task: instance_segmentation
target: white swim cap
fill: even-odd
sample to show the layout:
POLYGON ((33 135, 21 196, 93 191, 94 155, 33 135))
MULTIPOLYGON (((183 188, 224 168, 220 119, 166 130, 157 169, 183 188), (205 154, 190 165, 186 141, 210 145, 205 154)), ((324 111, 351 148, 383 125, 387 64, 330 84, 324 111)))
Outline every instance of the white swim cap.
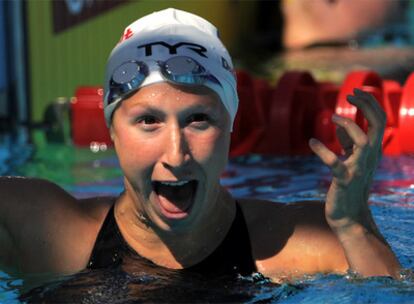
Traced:
MULTIPOLYGON (((111 53, 106 66, 104 104, 105 120, 110 127, 113 113, 118 103, 122 101, 121 97, 115 100, 111 99, 111 84, 115 72, 125 74, 129 67, 124 68, 130 63, 138 61, 146 64, 152 62, 164 62, 171 58, 179 56, 189 57, 201 65, 218 83, 207 81, 202 84, 216 92, 230 115, 232 127, 238 106, 238 100, 236 82, 231 57, 219 38, 217 28, 206 20, 196 15, 180 10, 170 8, 161 11, 152 13, 137 20, 126 28, 120 42, 116 46, 111 53), (121 72, 118 71, 122 65, 121 72)), ((151 69, 147 77, 136 87, 131 88, 132 93, 142 86, 167 80, 162 75, 160 69, 155 70, 151 69)))

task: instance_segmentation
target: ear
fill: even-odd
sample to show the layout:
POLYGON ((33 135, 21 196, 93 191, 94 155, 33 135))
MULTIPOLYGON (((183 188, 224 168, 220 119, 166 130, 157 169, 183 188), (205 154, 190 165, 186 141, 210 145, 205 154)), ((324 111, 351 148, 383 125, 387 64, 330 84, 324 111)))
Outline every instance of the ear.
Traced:
POLYGON ((113 126, 111 125, 109 129, 110 135, 112 142, 114 142, 115 136, 115 132, 113 126))

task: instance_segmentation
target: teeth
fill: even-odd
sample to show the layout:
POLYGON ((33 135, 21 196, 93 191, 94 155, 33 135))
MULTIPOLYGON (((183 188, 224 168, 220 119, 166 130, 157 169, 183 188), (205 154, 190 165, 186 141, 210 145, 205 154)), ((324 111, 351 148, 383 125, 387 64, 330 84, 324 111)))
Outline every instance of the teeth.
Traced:
POLYGON ((159 183, 164 185, 171 186, 181 186, 186 184, 190 182, 188 181, 180 181, 172 182, 164 181, 159 183))

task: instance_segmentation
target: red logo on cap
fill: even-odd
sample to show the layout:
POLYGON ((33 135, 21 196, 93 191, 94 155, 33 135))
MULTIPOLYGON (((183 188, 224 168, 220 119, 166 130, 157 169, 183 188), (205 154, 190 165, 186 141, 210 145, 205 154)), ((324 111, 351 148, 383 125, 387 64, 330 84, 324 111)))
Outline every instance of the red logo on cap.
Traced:
POLYGON ((121 38, 120 42, 124 41, 128 39, 133 36, 133 31, 129 28, 127 28, 124 33, 122 37, 121 38))

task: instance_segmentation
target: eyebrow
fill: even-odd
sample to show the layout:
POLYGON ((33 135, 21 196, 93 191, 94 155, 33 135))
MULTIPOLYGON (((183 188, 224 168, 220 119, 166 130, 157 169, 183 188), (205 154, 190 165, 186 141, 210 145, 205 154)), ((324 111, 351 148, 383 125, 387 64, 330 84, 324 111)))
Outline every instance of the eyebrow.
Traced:
POLYGON ((160 115, 164 116, 165 114, 165 113, 157 108, 150 105, 134 104, 136 105, 133 105, 127 109, 127 115, 129 115, 133 116, 137 114, 136 112, 143 111, 146 113, 157 115, 157 116, 160 115))
MULTIPOLYGON (((151 105, 152 101, 143 101, 143 102, 132 104, 129 108, 127 112, 132 111, 136 108, 140 108, 144 110, 156 113, 161 113, 164 111, 160 111, 158 107, 151 105)), ((185 111, 189 111, 206 110, 206 109, 211 111, 219 108, 219 106, 215 104, 210 102, 205 102, 207 103, 199 103, 194 105, 190 105, 183 110, 185 111)))

